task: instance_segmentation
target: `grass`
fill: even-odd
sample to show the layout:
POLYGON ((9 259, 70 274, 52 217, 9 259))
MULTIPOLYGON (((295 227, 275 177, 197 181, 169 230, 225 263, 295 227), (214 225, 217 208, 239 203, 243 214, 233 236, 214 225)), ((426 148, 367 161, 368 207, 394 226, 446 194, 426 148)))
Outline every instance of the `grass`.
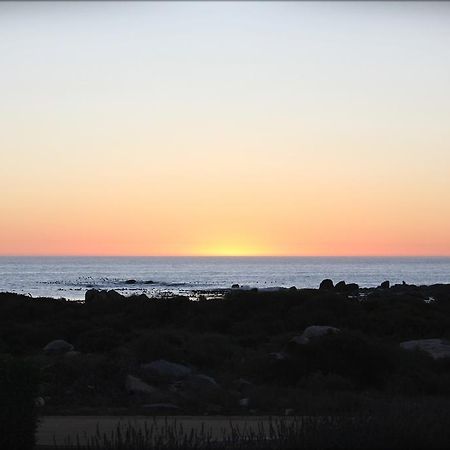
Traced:
MULTIPOLYGON (((74 442, 66 441, 64 448, 80 450, 199 450, 214 449, 218 450, 283 449, 387 449, 450 449, 450 411, 446 403, 421 401, 421 402, 394 404, 391 408, 371 413, 361 413, 357 415, 325 416, 310 416, 275 418, 265 422, 260 422, 250 429, 231 423, 229 429, 220 436, 215 435, 204 426, 198 430, 186 430, 180 423, 166 419, 163 424, 151 420, 142 428, 137 428, 130 424, 118 426, 110 435, 103 434, 97 428, 97 434, 86 439, 79 438, 74 442)), ((64 447, 53 446, 53 450, 64 447)))

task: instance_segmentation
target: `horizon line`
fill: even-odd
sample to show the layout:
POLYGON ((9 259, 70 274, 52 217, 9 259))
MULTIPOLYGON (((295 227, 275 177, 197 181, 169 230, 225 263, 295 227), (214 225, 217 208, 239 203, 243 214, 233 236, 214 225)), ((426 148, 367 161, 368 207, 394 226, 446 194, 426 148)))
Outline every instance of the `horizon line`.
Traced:
POLYGON ((349 254, 327 255, 317 254, 319 255, 288 255, 284 254, 244 255, 195 255, 165 255, 151 254, 147 255, 131 254, 57 254, 0 254, 0 258, 9 257, 26 258, 39 257, 84 258, 88 257, 99 258, 450 258, 450 254, 349 254))

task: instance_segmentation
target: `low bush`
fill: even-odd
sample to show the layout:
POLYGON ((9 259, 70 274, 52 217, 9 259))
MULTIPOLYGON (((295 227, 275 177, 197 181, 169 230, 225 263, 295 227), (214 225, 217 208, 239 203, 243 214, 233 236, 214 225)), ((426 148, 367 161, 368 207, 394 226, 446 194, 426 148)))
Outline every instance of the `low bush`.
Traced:
POLYGON ((38 391, 38 375, 36 370, 31 366, 22 360, 5 356, 0 358, 0 449, 11 450, 26 450, 34 448, 35 442, 35 434, 37 423, 37 418, 35 401, 38 391))

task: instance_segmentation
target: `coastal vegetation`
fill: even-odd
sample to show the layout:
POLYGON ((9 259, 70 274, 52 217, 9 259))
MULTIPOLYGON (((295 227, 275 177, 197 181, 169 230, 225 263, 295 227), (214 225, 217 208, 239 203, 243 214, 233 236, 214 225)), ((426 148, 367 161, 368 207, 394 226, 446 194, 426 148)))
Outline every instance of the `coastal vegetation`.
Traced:
POLYGON ((23 360, 6 356, 0 357, 0 448, 11 450, 30 450, 34 448, 35 442, 35 433, 37 422, 37 409, 35 400, 38 394, 38 375, 36 369, 28 363, 23 360))
MULTIPOLYGON (((39 387, 30 382, 28 400, 32 392, 41 414, 111 414, 178 415, 182 414, 263 415, 294 417, 330 417, 326 430, 353 428, 352 436, 340 441, 348 446, 370 432, 379 439, 388 439, 392 431, 387 425, 393 413, 402 418, 395 421, 398 435, 403 423, 409 436, 422 433, 414 442, 424 442, 433 421, 438 449, 443 441, 448 446, 450 438, 443 429, 449 425, 450 389, 450 285, 417 286, 401 285, 362 289, 354 285, 323 283, 320 289, 282 289, 274 291, 231 289, 218 296, 199 295, 196 300, 181 296, 149 298, 144 295, 125 297, 114 291, 88 291, 84 302, 32 297, 5 293, 0 294, 0 349, 4 357, 37 370, 39 387)), ((298 443, 313 438, 313 424, 303 424, 298 428, 290 428, 286 438, 298 443)), ((115 435, 106 447, 93 441, 90 448, 134 448, 113 446, 124 437, 115 435)), ((274 437, 271 448, 290 448, 286 442, 274 437)), ((8 382, 22 384, 21 377, 11 377, 8 382)), ((6 378, 2 374, 2 392, 7 392, 6 378)), ((314 427, 323 435, 322 425, 315 420, 314 427)), ((315 442, 313 448, 327 448, 324 443, 315 442)))

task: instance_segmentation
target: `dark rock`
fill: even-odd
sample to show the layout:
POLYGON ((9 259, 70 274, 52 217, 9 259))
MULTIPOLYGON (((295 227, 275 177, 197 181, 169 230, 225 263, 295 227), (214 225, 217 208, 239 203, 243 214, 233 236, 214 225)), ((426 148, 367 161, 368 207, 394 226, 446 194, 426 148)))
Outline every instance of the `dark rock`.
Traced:
POLYGON ((134 279, 129 279, 125 281, 125 284, 136 284, 136 280, 134 279))
POLYGON ((324 279, 320 284, 319 289, 324 290, 330 290, 334 288, 334 285, 332 280, 330 279, 324 279))
POLYGON ((359 290, 359 285, 355 283, 350 283, 346 285, 346 292, 354 292, 359 290))
POLYGON ((135 302, 139 302, 144 303, 149 301, 150 299, 146 294, 142 293, 143 294, 136 295, 132 295, 130 298, 130 300, 132 300, 135 302))
POLYGON ((186 381, 185 388, 186 386, 189 390, 198 391, 202 391, 215 390, 219 388, 219 386, 215 379, 209 376, 202 374, 196 374, 189 377, 186 381))
POLYGON ((423 339, 419 340, 404 341, 400 343, 400 347, 406 350, 412 351, 417 350, 421 350, 427 353, 435 359, 446 358, 450 358, 450 342, 446 340, 442 339, 423 339))
POLYGON ((335 286, 335 290, 342 293, 350 293, 358 290, 359 289, 359 285, 355 283, 351 283, 347 284, 346 283, 345 281, 339 281, 335 286))
POLYGON ((74 346, 64 340, 59 339, 50 342, 43 349, 45 353, 50 354, 64 354, 73 350, 74 346))
POLYGON ((230 287, 233 289, 239 289, 240 287, 240 285, 238 284, 234 284, 230 287))
POLYGON ((88 289, 85 293, 85 302, 88 303, 95 299, 99 294, 101 292, 97 290, 92 288, 93 289, 88 289))
POLYGON ((158 393, 158 389, 146 383, 139 378, 131 375, 127 375, 125 383, 125 388, 128 394, 148 394, 152 395, 158 393))
POLYGON ((321 337, 327 334, 332 333, 336 333, 340 332, 340 329, 334 327, 328 326, 321 326, 315 325, 306 328, 303 333, 299 336, 295 336, 290 342, 295 344, 302 345, 308 344, 311 338, 321 337))
POLYGON ((380 288, 385 289, 389 289, 390 287, 390 282, 387 280, 385 281, 380 284, 380 288))
POLYGON ((286 353, 282 352, 273 352, 268 354, 269 358, 272 361, 280 361, 284 360, 288 357, 286 353))
POLYGON ((176 363, 170 362, 162 359, 153 361, 147 364, 144 364, 140 367, 145 371, 169 379, 179 379, 184 378, 188 376, 192 373, 192 369, 184 365, 176 363))
POLYGON ((108 302, 108 303, 115 302, 120 302, 126 299, 125 297, 114 290, 103 290, 91 289, 85 292, 85 304, 94 304, 108 302))

